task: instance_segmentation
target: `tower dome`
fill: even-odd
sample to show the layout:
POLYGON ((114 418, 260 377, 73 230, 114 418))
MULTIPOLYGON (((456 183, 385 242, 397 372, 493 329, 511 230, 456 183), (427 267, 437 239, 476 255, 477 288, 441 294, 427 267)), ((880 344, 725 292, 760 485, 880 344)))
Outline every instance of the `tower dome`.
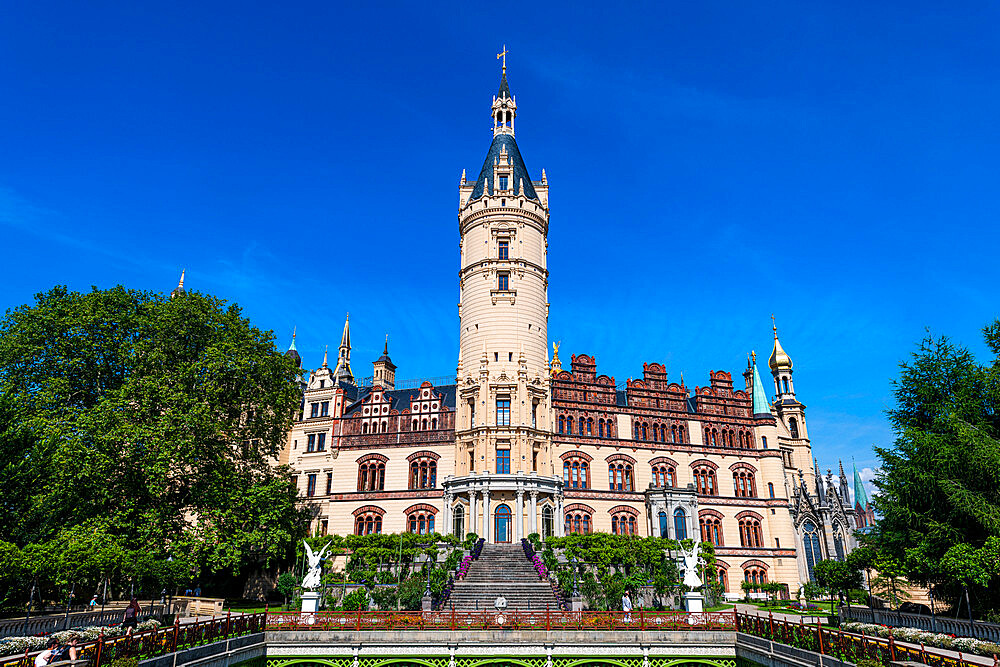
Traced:
POLYGON ((785 369, 791 370, 793 366, 792 360, 782 347, 778 338, 776 326, 773 323, 774 341, 773 349, 768 362, 770 368, 772 372, 785 369))
POLYGON ((293 327, 293 334, 291 343, 287 351, 285 352, 285 356, 291 359, 295 363, 298 368, 302 368, 302 362, 301 357, 297 349, 295 340, 296 336, 296 332, 293 327))

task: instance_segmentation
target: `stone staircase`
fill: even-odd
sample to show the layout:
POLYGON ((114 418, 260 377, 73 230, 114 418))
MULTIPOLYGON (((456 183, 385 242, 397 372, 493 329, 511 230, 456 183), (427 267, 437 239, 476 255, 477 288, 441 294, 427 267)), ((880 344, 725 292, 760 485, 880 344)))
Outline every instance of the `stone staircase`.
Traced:
POLYGON ((456 611, 473 611, 494 610, 495 599, 502 595, 506 600, 508 610, 545 610, 547 605, 553 611, 561 608, 559 602, 547 581, 540 581, 532 563, 527 559, 520 544, 484 544, 480 558, 472 563, 465 578, 455 584, 445 608, 449 610, 453 606, 456 611))

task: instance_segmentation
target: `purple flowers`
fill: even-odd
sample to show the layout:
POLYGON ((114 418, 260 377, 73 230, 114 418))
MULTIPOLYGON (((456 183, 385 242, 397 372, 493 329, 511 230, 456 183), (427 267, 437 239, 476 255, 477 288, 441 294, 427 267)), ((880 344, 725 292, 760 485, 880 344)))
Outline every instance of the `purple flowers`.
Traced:
POLYGON ((532 562, 540 579, 546 579, 548 574, 547 570, 540 557, 536 554, 532 556, 532 562))

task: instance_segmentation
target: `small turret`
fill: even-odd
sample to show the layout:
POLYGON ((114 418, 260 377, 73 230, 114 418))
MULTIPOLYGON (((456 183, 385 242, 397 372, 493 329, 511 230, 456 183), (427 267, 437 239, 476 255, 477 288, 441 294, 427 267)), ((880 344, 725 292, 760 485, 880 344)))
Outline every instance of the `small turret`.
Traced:
POLYGON ((298 368, 302 369, 302 360, 296 346, 296 330, 293 326, 293 333, 291 343, 285 354, 285 356, 291 359, 295 363, 298 368))
POLYGON ((396 367, 392 362, 388 354, 388 336, 387 334, 383 353, 373 364, 373 385, 378 385, 387 390, 394 390, 394 385, 395 373, 396 367))
POLYGON ((337 365, 333 373, 333 379, 334 383, 338 383, 342 381, 355 385, 355 380, 350 365, 350 355, 351 349, 349 325, 349 312, 346 318, 341 340, 338 351, 338 358, 337 365))

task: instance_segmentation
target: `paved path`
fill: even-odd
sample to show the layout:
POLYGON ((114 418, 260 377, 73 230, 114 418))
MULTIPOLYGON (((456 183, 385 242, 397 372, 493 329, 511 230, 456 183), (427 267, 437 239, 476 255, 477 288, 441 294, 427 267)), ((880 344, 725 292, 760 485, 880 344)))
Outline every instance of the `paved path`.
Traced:
MULTIPOLYGON (((742 604, 735 604, 737 612, 766 617, 773 613, 774 620, 779 621, 787 620, 798 624, 802 615, 794 614, 764 611, 752 605, 742 604)), ((970 653, 962 653, 960 657, 967 662, 991 667, 995 664, 992 658, 970 653)), ((959 659, 959 652, 937 647, 926 647, 935 653, 955 660, 959 659)), ((895 640, 896 646, 904 646, 919 650, 921 645, 903 641, 895 640)), ((845 634, 851 634, 860 638, 860 634, 841 631, 845 634)))

